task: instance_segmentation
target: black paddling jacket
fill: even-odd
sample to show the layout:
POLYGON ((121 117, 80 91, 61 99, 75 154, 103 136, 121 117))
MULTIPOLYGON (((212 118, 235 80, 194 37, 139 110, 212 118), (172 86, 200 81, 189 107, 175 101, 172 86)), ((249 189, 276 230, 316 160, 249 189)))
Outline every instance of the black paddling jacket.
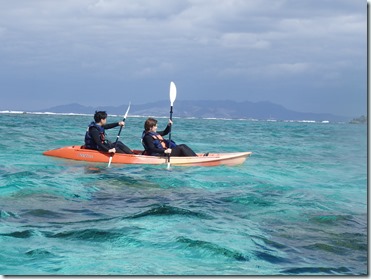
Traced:
POLYGON ((90 149, 98 150, 100 151, 107 152, 110 148, 109 142, 105 137, 105 129, 110 129, 119 126, 119 124, 118 123, 114 123, 108 124, 101 126, 94 122, 92 122, 88 127, 85 136, 85 148, 90 149))

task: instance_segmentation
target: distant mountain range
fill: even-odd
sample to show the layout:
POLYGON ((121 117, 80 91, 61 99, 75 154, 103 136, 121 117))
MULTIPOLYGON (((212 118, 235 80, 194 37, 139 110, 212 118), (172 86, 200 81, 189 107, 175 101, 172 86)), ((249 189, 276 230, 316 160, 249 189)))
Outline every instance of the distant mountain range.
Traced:
MULTIPOLYGON (((308 113, 293 111, 279 105, 269 102, 238 102, 226 100, 224 101, 212 101, 208 100, 196 101, 186 101, 178 100, 174 105, 174 111, 173 116, 178 117, 213 118, 248 119, 271 120, 303 120, 326 121, 341 122, 350 120, 349 117, 341 116, 325 113, 308 113)), ((104 106, 96 107, 86 106, 75 103, 65 105, 57 106, 45 109, 37 110, 41 112, 68 113, 73 113, 92 114, 97 110, 105 110, 109 114, 114 114, 119 115, 124 114, 127 108, 128 104, 124 104, 119 106, 104 106)), ((132 104, 129 115, 150 116, 169 116, 170 106, 169 100, 144 104, 138 105, 132 104)))

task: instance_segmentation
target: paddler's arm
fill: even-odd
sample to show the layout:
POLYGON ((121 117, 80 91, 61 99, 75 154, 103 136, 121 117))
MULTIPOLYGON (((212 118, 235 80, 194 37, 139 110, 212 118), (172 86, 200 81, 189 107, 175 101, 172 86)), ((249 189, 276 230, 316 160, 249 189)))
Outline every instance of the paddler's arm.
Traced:
POLYGON ((105 129, 109 129, 114 128, 118 126, 124 126, 125 124, 125 122, 121 121, 120 122, 112 123, 101 126, 105 129))
POLYGON ((167 135, 170 131, 172 123, 172 122, 170 119, 169 122, 166 127, 165 130, 161 131, 157 131, 157 133, 161 135, 162 136, 163 136, 167 135))

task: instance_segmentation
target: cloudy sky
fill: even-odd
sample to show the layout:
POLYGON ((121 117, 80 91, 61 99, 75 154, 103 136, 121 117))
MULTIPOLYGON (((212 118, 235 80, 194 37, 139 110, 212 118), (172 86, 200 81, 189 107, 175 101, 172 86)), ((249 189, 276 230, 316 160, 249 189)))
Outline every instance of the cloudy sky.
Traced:
POLYGON ((326 112, 349 116, 358 116, 366 112, 367 90, 367 2, 363 0, 116 0, 18 0, 10 1, 0 0, 0 86, 1 98, 0 109, 32 110, 70 103, 79 103, 85 105, 120 105, 129 103, 140 104, 169 98, 169 82, 174 81, 178 90, 177 100, 199 100, 271 101, 297 111, 308 112, 326 112))

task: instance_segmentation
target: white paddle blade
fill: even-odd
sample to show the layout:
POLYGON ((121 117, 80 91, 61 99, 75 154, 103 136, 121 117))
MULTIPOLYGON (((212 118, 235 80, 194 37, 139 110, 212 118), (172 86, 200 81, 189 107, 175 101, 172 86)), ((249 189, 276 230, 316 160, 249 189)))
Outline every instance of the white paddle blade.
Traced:
POLYGON ((131 102, 129 102, 129 105, 126 112, 124 116, 124 119, 126 119, 129 111, 130 110, 131 102))
POLYGON ((109 159, 108 167, 112 166, 111 165, 112 159, 112 154, 109 159))
POLYGON ((170 85, 170 102, 172 107, 173 105, 173 104, 176 98, 177 92, 176 87, 174 82, 171 82, 170 85))

